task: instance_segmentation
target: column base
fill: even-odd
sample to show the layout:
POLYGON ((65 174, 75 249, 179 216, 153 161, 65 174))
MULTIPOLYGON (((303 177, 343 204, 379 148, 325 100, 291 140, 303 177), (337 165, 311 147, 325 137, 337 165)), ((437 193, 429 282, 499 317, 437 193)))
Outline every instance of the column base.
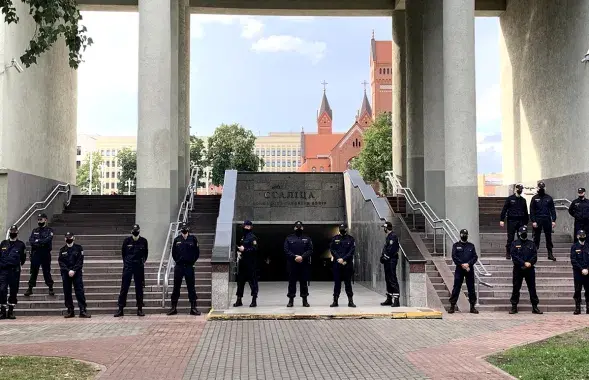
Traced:
POLYGON ((170 205, 171 190, 168 188, 152 188, 142 189, 138 188, 136 192, 136 219, 141 228, 141 235, 148 240, 150 248, 150 258, 160 259, 161 257, 171 218, 170 205))

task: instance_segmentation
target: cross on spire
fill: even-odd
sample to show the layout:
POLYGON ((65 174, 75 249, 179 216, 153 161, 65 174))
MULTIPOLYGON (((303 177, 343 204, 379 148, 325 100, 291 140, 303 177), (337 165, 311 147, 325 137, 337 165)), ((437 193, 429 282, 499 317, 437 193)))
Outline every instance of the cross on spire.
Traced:
POLYGON ((366 93, 366 87, 369 83, 365 80, 361 83, 364 85, 364 90, 366 93))
POLYGON ((328 84, 324 79, 323 82, 320 83, 323 85, 324 89, 324 94, 326 91, 326 85, 328 84))

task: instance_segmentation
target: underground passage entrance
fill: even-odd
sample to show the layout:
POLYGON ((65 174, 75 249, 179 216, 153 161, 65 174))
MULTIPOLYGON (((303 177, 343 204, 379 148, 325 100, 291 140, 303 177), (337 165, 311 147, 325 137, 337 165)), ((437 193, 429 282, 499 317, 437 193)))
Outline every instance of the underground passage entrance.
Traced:
MULTIPOLYGON (((265 224, 259 225, 255 224, 253 231, 257 238, 258 248, 258 275, 259 281, 287 281, 288 277, 286 259, 283 246, 286 237, 293 232, 293 225, 277 224, 265 224)), ((329 244, 332 237, 338 233, 338 224, 320 224, 310 225, 304 224, 304 234, 308 235, 311 239, 313 244, 313 255, 311 261, 311 266, 310 281, 332 281, 331 262, 331 258, 329 250, 329 244)), ((242 236, 242 232, 237 232, 236 241, 239 242, 242 236)), ((237 225, 236 231, 242 231, 241 225, 237 225)))

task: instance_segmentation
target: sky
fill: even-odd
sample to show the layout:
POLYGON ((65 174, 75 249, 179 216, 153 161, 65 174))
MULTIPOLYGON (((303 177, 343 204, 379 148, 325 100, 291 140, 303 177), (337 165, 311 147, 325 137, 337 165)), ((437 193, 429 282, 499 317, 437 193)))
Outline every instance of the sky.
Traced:
MULTIPOLYGON (((373 29, 377 40, 391 40, 392 31, 390 18, 298 17, 265 17, 210 15, 191 15, 190 109, 191 133, 201 136, 211 135, 220 123, 238 123, 259 135, 276 132, 316 131, 316 114, 319 107, 323 89, 321 82, 327 81, 327 95, 334 114, 333 131, 343 132, 349 129, 361 104, 365 81, 370 82, 370 40, 373 29)), ((137 135, 138 14, 123 12, 83 12, 83 22, 94 42, 84 55, 85 62, 79 67, 78 86, 78 133, 94 133, 102 135, 137 135)), ((478 168, 479 173, 501 172, 501 144, 499 78, 499 18, 477 18, 475 25, 478 168)))

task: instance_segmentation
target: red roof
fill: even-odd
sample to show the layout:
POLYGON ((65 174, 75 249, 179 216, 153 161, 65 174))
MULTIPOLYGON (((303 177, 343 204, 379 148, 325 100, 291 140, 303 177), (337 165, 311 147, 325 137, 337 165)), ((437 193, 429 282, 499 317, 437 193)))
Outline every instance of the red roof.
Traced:
POLYGON ((341 139, 345 134, 341 133, 337 133, 333 134, 304 134, 304 153, 305 159, 311 158, 315 158, 319 155, 329 155, 331 151, 335 146, 341 139))

